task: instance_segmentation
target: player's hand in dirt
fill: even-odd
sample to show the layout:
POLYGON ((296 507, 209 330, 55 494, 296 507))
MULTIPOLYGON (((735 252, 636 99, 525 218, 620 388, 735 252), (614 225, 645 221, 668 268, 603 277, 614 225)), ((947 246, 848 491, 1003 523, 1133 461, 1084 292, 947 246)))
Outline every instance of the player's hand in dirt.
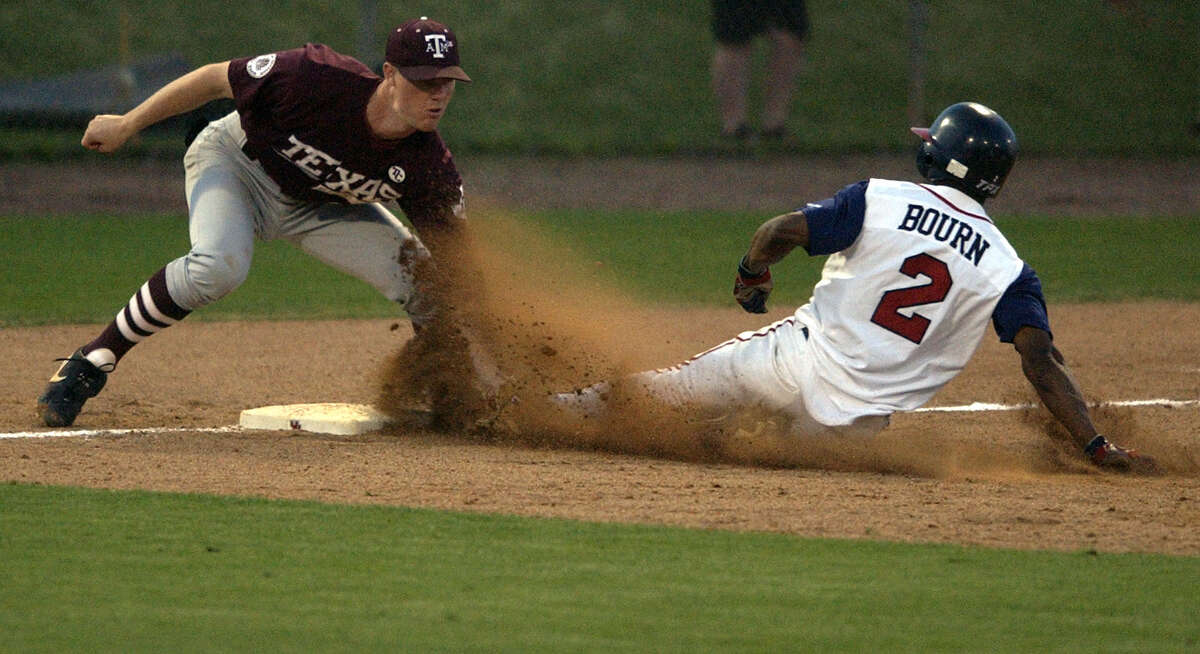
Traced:
POLYGON ((118 149, 133 136, 134 132, 129 128, 128 123, 123 115, 97 115, 89 123, 81 140, 81 146, 104 153, 109 153, 118 149))
POLYGON ((1109 441, 1103 435, 1098 435, 1084 448, 1084 453, 1093 464, 1103 469, 1142 475, 1161 475, 1162 471, 1154 458, 1140 453, 1136 450, 1123 448, 1109 441))
POLYGON ((734 297, 744 310, 751 313, 767 313, 766 301, 773 287, 769 266, 758 273, 753 272, 746 267, 746 261, 744 257, 739 263, 733 291, 734 297))

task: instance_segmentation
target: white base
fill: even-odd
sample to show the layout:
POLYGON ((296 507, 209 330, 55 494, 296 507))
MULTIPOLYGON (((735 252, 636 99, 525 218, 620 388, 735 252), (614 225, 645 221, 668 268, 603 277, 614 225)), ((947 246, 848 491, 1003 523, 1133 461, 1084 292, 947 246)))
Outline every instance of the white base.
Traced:
POLYGON ((357 435, 380 429, 391 421, 389 417, 376 409, 367 405, 343 403, 312 403, 308 404, 278 405, 243 410, 240 415, 239 423, 242 428, 283 431, 294 430, 327 434, 346 435, 357 435))

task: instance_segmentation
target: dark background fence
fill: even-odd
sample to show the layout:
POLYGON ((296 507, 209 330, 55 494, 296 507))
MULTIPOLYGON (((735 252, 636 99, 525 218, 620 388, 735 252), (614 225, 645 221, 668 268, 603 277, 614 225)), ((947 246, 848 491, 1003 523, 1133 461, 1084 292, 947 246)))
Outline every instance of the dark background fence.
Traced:
MULTIPOLYGON (((709 3, 648 0, 558 2, 517 0, 495 3, 449 0, 435 4, 360 2, 185 3, 138 0, 102 3, 22 0, 0 8, 0 131, 0 157, 76 157, 79 131, 93 113, 123 111, 175 76, 200 64, 320 41, 378 67, 388 29, 408 17, 425 14, 451 25, 459 33, 464 64, 477 82, 462 86, 442 127, 460 151, 581 155, 661 155, 708 153, 720 149, 709 70, 712 48, 709 3)), ((911 146, 907 125, 930 120, 943 105, 974 99, 994 107, 1018 129, 1024 152, 1073 155, 1190 156, 1200 152, 1200 2, 1082 0, 969 3, 934 0, 895 2, 817 0, 809 2, 812 30, 791 121, 788 151, 829 153, 897 150, 911 146)), ((149 131, 130 152, 177 154, 194 115, 149 131)))

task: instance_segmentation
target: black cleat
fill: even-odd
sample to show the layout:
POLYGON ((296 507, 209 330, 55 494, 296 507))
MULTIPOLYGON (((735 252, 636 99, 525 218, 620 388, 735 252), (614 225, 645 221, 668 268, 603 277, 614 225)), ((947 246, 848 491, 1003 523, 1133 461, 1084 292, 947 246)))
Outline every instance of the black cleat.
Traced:
POLYGON ((106 384, 107 373, 86 359, 81 349, 75 351, 69 358, 57 360, 64 362, 50 379, 43 394, 38 398, 38 409, 47 427, 64 427, 72 425, 87 399, 96 396, 106 384))

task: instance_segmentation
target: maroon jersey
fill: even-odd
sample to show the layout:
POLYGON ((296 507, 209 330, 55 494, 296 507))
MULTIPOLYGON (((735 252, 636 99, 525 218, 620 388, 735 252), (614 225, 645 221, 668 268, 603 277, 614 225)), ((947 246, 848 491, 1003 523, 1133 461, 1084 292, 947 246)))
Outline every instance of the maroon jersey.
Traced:
POLYGON ((418 132, 398 140, 381 139, 372 133, 366 119, 366 103, 383 79, 358 61, 317 43, 305 47, 230 61, 229 78, 247 142, 244 151, 259 162, 285 193, 299 200, 317 202, 367 203, 396 201, 414 225, 443 218, 461 203, 461 180, 448 150, 437 132, 418 132))

